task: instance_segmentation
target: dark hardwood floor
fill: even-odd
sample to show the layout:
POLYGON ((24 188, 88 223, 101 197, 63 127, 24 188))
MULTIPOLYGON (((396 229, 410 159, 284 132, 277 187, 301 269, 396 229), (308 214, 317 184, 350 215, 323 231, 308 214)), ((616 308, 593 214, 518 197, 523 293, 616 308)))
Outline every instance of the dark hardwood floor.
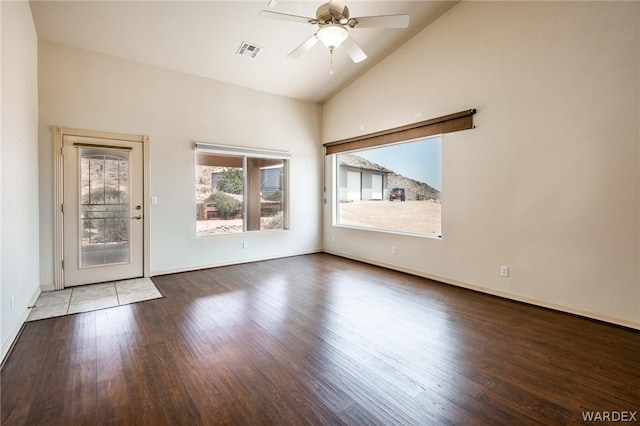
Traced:
POLYGON ((640 411, 640 332, 485 295, 325 254, 317 254, 157 277, 153 279, 166 298, 92 312, 27 323, 1 373, 1 425, 144 424, 154 425, 219 424, 259 425, 320 424, 438 425, 451 424, 582 424, 583 412, 640 411))

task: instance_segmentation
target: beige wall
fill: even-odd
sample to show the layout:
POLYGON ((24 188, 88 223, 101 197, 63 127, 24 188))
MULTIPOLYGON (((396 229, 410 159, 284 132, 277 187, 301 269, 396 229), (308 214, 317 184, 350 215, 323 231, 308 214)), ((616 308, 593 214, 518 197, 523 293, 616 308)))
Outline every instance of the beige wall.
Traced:
POLYGON ((640 4, 629 2, 464 2, 457 6, 329 102, 323 108, 323 138, 325 142, 358 135, 362 124, 366 133, 418 121, 418 112, 424 119, 477 107, 476 128, 443 137, 443 240, 439 240, 332 227, 330 206, 324 209, 324 246, 328 251, 437 278, 453 283, 640 328, 640 42, 639 38, 640 4), (510 277, 499 277, 500 264, 510 266, 510 277), (390 245, 398 246, 398 255, 391 255, 390 245))
POLYGON ((151 195, 158 198, 158 204, 151 206, 151 274, 156 274, 316 251, 320 249, 321 197, 320 106, 254 91, 223 83, 40 40, 39 48, 40 120, 41 269, 42 283, 45 289, 51 288, 53 281, 52 204, 52 146, 50 125, 134 134, 144 134, 150 137, 150 177, 151 195), (238 234, 196 238, 195 223, 195 158, 193 146, 194 141, 291 152, 291 230, 238 234), (249 249, 243 249, 242 241, 249 242, 249 249))
POLYGON ((38 111, 37 74, 37 39, 29 5, 27 1, 11 2, 1 1, 0 5, 1 25, 1 122, 0 170, 1 174, 0 195, 0 324, 1 347, 0 360, 5 356, 28 313, 27 308, 39 293, 38 253, 38 201, 37 136, 38 111))

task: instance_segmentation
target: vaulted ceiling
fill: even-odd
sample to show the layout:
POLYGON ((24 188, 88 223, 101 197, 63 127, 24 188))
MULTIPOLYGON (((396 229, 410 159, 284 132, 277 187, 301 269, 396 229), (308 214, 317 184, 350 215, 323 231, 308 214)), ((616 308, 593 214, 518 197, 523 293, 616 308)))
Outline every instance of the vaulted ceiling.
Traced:
POLYGON ((351 29, 350 33, 369 58, 355 65, 339 47, 333 54, 333 74, 330 74, 330 53, 320 42, 299 58, 291 58, 286 55, 314 33, 317 28, 309 24, 266 19, 258 15, 261 9, 296 15, 314 17, 317 8, 322 5, 323 1, 279 1, 273 9, 264 1, 30 1, 38 38, 119 57, 275 94, 312 102, 324 102, 451 8, 457 2, 447 1, 347 1, 351 16, 356 17, 389 14, 409 14, 410 20, 409 29, 351 29), (244 41, 263 48, 254 60, 235 54, 244 41))

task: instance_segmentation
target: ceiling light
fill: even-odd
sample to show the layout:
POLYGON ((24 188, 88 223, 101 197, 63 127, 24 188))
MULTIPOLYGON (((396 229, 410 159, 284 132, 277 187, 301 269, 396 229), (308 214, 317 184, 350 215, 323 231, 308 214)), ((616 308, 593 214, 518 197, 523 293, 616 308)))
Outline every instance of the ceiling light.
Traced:
POLYGON ((331 24, 323 26, 317 33, 317 38, 328 48, 332 50, 337 47, 348 37, 348 33, 346 29, 341 25, 337 24, 331 24))

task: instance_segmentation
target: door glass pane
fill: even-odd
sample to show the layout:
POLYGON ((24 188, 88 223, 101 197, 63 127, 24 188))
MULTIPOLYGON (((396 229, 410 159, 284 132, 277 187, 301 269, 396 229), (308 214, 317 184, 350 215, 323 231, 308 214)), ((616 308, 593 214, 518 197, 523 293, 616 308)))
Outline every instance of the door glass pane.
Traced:
POLYGON ((104 148, 80 148, 80 223, 81 267, 130 262, 130 251, 129 247, 130 233, 130 205, 129 151, 104 148))

